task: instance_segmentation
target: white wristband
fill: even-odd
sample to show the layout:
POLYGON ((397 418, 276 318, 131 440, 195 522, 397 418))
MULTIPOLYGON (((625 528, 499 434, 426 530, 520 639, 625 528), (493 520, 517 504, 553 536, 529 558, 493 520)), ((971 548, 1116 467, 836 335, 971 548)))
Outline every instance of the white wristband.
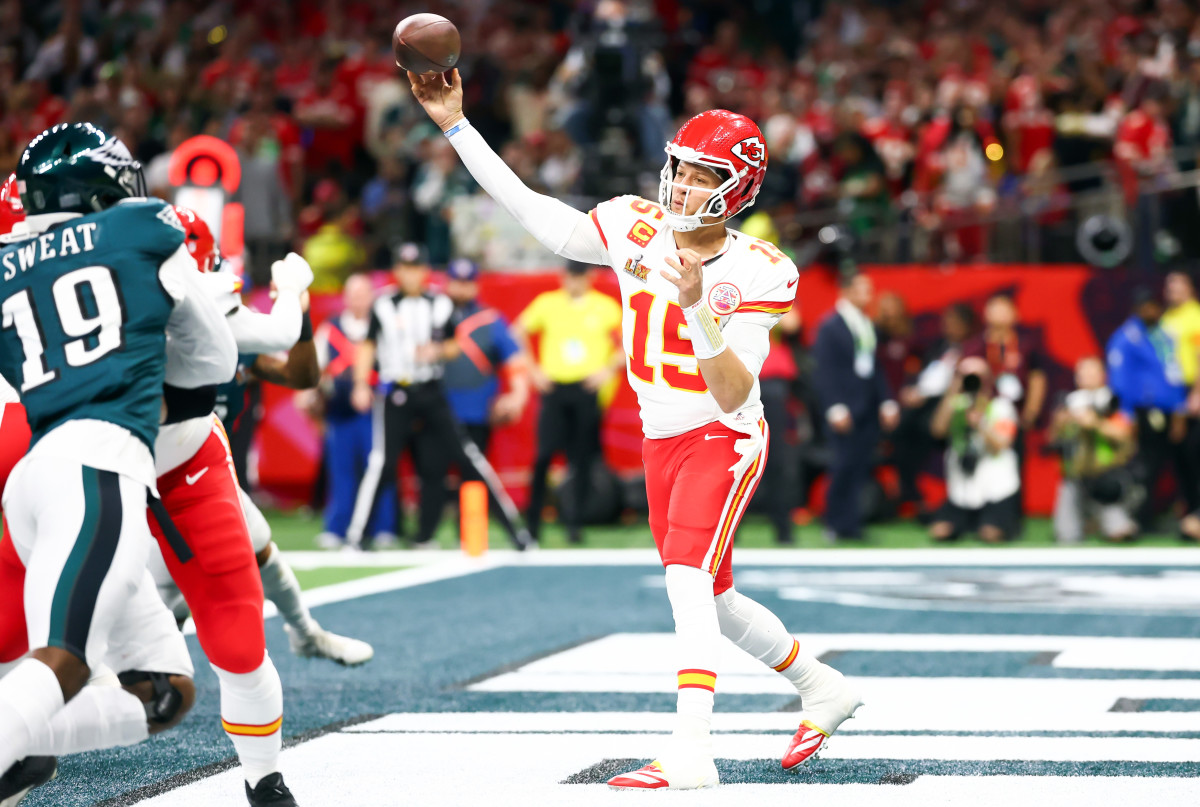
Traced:
POLYGON ((682 310, 687 324, 694 354, 697 359, 710 359, 716 357, 726 350, 727 346, 716 320, 704 299, 682 310))
POLYGON ((457 123, 450 129, 443 132, 448 139, 458 132, 464 129, 470 125, 468 120, 465 117, 457 123))

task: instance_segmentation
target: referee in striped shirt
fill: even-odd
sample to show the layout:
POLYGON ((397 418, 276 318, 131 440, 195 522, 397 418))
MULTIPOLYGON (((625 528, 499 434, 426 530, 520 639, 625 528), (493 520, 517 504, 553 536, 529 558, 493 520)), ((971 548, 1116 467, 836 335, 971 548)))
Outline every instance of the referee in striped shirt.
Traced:
POLYGON ((350 546, 361 547, 365 529, 383 491, 396 484, 397 464, 402 453, 411 446, 420 483, 420 512, 416 546, 430 545, 446 504, 444 482, 450 461, 457 453, 458 439, 455 423, 441 385, 444 362, 455 358, 459 351, 449 322, 454 303, 446 296, 427 291, 429 268, 417 244, 408 243, 399 247, 393 273, 400 290, 379 296, 372 306, 368 333, 356 356, 351 404, 360 412, 373 411, 373 445, 358 493, 346 538, 350 546), (369 381, 378 360, 379 390, 373 389, 369 381))

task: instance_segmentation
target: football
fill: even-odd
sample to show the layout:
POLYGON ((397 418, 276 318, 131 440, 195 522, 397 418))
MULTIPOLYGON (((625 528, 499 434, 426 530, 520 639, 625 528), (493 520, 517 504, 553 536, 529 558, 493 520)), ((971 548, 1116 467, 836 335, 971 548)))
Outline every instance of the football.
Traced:
POLYGON ((399 22, 394 30, 392 42, 396 62, 399 67, 417 73, 441 73, 452 69, 457 65, 461 51, 461 41, 459 31, 453 23, 442 16, 430 13, 419 13, 408 17, 399 22))

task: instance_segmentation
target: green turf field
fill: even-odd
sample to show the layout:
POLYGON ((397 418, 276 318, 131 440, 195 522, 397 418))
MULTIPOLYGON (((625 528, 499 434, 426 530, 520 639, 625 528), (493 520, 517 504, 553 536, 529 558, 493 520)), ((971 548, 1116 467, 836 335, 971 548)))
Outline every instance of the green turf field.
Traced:
MULTIPOLYGON (((314 538, 321 530, 320 515, 296 510, 288 512, 267 510, 266 514, 274 531, 274 540, 283 550, 315 550, 314 538)), ((866 539, 860 544, 837 544, 844 549, 929 547, 938 545, 928 537, 925 528, 915 522, 896 521, 868 527, 866 539)), ((624 525, 588 527, 585 531, 585 548, 649 548, 654 544, 648 527, 644 522, 624 525)), ((765 519, 753 515, 746 518, 737 533, 737 546, 748 548, 775 547, 772 531, 765 519)), ((1023 537, 1009 545, 1013 547, 1046 547, 1055 545, 1049 519, 1032 517, 1026 521, 1023 537)), ((831 546, 822 536, 819 522, 796 528, 796 548, 827 548, 831 546)), ((549 549, 568 548, 564 532, 554 524, 548 524, 543 528, 542 547, 549 549)), ((458 548, 458 534, 452 517, 448 516, 437 534, 438 544, 445 549, 458 548)), ((1144 536, 1135 543, 1139 546, 1180 546, 1184 543, 1175 535, 1158 534, 1144 536)), ((501 528, 493 523, 490 535, 490 547, 500 549, 511 547, 501 528)), ((993 547, 969 537, 954 545, 1003 551, 1004 547, 993 547)), ((1098 537, 1085 542, 1084 546, 1109 545, 1098 537)))
POLYGON ((400 566, 372 567, 358 567, 329 566, 319 568, 294 570, 302 589, 306 590, 341 582, 358 579, 388 572, 396 571, 406 567, 400 566))

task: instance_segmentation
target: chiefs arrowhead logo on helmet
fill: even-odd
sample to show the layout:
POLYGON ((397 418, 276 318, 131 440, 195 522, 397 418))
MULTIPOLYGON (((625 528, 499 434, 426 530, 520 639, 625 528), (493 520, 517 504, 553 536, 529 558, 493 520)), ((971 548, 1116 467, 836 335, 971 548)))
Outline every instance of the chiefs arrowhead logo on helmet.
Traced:
POLYGON ((185 243, 189 252, 196 263, 199 271, 204 272, 216 271, 220 261, 219 254, 212 231, 204 220, 194 211, 188 208, 176 205, 174 210, 185 233, 185 243))
POLYGON ((767 148, 757 125, 746 116, 726 110, 709 110, 688 120, 665 147, 667 159, 660 173, 659 200, 668 226, 677 231, 687 231, 713 223, 716 219, 730 219, 752 204, 762 184, 768 160, 767 148), (678 188, 686 195, 693 189, 674 180, 680 162, 699 165, 715 170, 720 183, 696 212, 684 215, 683 211, 675 212, 671 205, 673 195, 678 188))
POLYGON ((739 142, 732 147, 731 151, 746 163, 754 167, 760 167, 766 152, 765 146, 760 138, 756 136, 751 136, 739 142))

